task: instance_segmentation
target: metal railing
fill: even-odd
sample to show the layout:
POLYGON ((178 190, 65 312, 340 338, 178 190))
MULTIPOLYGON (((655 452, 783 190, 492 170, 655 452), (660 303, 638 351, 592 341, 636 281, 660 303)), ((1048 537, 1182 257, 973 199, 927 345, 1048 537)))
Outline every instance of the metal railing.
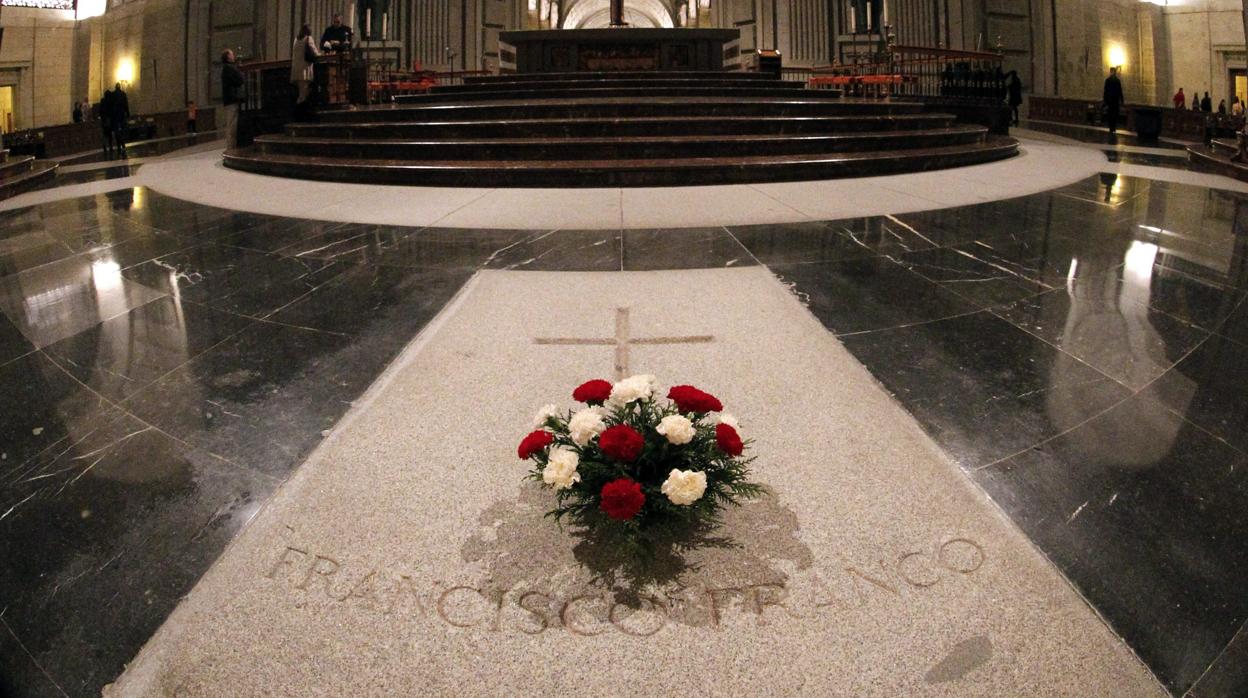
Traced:
POLYGON ((837 88, 857 96, 893 96, 923 98, 939 98, 962 101, 1001 101, 1005 94, 1006 76, 1002 70, 1003 57, 1000 53, 961 51, 939 48, 891 45, 869 62, 816 67, 812 69, 808 81, 811 88, 837 88))

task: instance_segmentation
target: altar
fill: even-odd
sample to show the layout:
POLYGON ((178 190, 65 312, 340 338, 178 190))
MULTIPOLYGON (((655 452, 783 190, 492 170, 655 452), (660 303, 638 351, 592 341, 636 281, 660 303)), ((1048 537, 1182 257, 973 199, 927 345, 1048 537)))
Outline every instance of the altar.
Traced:
POLYGON ((599 29, 516 31, 499 33, 500 72, 506 73, 630 71, 707 71, 736 69, 740 66, 739 29, 648 28, 617 28, 599 29))

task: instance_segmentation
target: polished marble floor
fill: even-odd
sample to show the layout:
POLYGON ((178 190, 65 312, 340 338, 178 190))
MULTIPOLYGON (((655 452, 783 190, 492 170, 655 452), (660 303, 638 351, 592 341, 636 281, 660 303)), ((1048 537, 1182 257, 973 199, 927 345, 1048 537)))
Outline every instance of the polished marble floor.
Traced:
POLYGON ((1243 395, 1248 387, 1248 197, 1215 189, 1104 174, 1053 191, 1000 201, 920 213, 771 225, 635 230, 512 230, 423 228, 322 222, 226 210, 183 202, 140 187, 0 213, 0 513, 0 695, 93 695, 114 678, 238 532, 398 353, 480 268, 611 272, 765 264, 835 334, 1038 546, 1176 695, 1248 695, 1248 508, 1248 433, 1243 395))

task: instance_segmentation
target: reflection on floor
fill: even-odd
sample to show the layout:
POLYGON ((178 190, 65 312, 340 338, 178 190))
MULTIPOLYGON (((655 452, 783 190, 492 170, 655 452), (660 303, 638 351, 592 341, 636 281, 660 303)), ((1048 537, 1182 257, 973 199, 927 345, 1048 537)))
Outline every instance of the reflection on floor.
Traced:
POLYGON ((1120 130, 1112 135, 1106 127, 1077 124, 1072 124, 1034 119, 1021 121, 1020 125, 1024 128, 1056 135, 1086 143, 1113 146, 1131 146, 1170 149, 1184 151, 1185 143, 1171 139, 1143 140, 1130 131, 1120 130))
POLYGON ((246 214, 194 205, 136 189, 0 214, 0 384, 0 483, 0 594, 0 695, 87 695, 112 679, 258 508, 406 343, 481 268, 612 271, 766 264, 836 334, 1040 547, 1176 694, 1241 695, 1248 690, 1248 595, 1248 513, 1248 441, 1243 400, 1248 374, 1241 359, 1248 347, 1247 206, 1243 196, 1189 186, 1104 175, 1054 192, 963 208, 865 219, 695 230, 564 231, 448 230, 328 223, 246 214))

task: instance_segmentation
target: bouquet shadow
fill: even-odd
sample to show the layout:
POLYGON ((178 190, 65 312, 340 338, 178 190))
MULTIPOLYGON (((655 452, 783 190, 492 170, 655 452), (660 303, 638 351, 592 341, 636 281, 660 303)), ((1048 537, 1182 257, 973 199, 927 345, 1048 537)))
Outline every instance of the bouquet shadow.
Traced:
POLYGON ((639 542, 620 535, 613 535, 610 530, 564 527, 565 531, 578 541, 572 547, 573 556, 592 576, 591 585, 635 591, 675 584, 697 572, 701 565, 697 560, 700 552, 709 550, 742 551, 743 545, 721 529, 719 522, 698 521, 678 525, 649 535, 639 542))
MULTIPOLYGON (((651 538, 648 550, 640 553, 615 539, 570 526, 555 526, 546 515, 554 496, 535 483, 524 483, 515 499, 499 501, 480 514, 478 533, 468 538, 460 549, 464 561, 482 566, 482 587, 497 595, 516 588, 537 589, 565 598, 594 591, 610 592, 625 600, 644 594, 664 594, 678 590, 732 587, 754 584, 785 584, 792 573, 811 568, 814 555, 800 538, 798 516, 773 494, 767 494, 724 511, 718 526, 709 521, 684 529, 676 528, 651 538)), ((706 613, 676 617, 694 625, 705 623, 706 613)))

